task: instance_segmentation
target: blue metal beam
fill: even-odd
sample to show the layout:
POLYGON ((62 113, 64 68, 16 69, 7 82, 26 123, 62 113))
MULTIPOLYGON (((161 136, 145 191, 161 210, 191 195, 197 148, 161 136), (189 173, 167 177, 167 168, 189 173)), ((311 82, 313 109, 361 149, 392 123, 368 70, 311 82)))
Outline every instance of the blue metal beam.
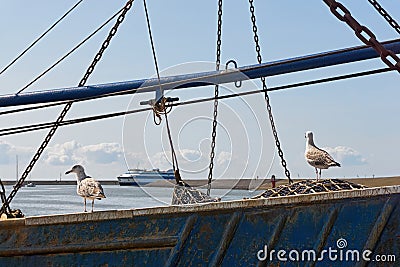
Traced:
MULTIPOLYGON (((359 46, 350 48, 310 55, 289 59, 260 64, 241 67, 237 69, 196 73, 165 77, 161 77, 161 84, 164 90, 169 90, 179 88, 187 88, 218 84, 228 83, 248 79, 253 79, 312 69, 329 66, 365 60, 380 57, 373 48, 366 46, 359 46)), ((112 94, 153 92, 159 88, 157 78, 140 80, 76 87, 40 91, 18 94, 0 95, 0 107, 42 103, 71 100, 74 100, 105 96, 112 94)), ((400 53, 400 39, 397 39, 383 43, 386 49, 393 51, 395 54, 400 53)))

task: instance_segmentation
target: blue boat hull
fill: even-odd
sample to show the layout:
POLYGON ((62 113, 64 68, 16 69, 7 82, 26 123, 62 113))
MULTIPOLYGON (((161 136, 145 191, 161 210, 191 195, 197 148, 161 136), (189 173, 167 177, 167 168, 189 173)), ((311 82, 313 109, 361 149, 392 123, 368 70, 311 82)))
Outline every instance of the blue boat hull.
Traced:
POLYGON ((268 199, 247 200, 195 205, 143 209, 70 214, 0 221, 0 266, 230 266, 347 266, 366 265, 366 261, 345 260, 347 250, 355 257, 355 250, 359 251, 359 257, 366 250, 371 250, 369 266, 395 266, 396 262, 387 262, 383 265, 374 258, 377 255, 393 255, 398 264, 400 260, 400 186, 326 193, 268 199), (333 261, 328 255, 329 249, 336 250, 337 259, 333 261), (283 250, 286 254, 278 258, 278 250, 283 250), (316 252, 317 258, 313 262, 311 250, 316 252), (327 252, 318 260, 324 250, 327 252), (306 260, 302 260, 302 251, 306 260), (275 250, 271 257, 271 250, 275 250))

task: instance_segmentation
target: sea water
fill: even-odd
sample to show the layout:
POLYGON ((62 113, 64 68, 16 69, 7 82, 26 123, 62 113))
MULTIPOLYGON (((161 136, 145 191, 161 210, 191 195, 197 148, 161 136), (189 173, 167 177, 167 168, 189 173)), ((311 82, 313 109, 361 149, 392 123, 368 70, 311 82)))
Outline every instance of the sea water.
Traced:
MULTIPOLYGON (((25 216, 49 215, 71 213, 82 212, 84 208, 83 198, 77 195, 75 185, 38 185, 35 187, 24 187, 19 190, 10 205, 12 209, 20 209, 25 216)), ((103 185, 106 198, 101 200, 95 200, 94 211, 115 210, 141 208, 165 206, 170 205, 172 197, 173 188, 157 187, 137 187, 113 185, 103 185)), ((218 189, 211 189, 211 197, 221 197, 222 201, 239 200, 245 197, 250 197, 258 193, 257 191, 218 189)), ((91 211, 91 201, 87 199, 87 210, 91 211)), ((7 196, 11 191, 12 187, 7 185, 6 190, 7 196)))

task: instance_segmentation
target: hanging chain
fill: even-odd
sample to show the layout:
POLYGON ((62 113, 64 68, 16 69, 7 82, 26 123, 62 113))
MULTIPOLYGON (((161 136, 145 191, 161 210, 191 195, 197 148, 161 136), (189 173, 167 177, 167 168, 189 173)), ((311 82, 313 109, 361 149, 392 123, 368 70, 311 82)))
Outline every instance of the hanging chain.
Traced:
MULTIPOLYGON (((6 193, 5 188, 0 178, 0 186, 1 188, 0 195, 2 203, 5 207, 4 213, 8 216, 11 214, 11 208, 10 208, 6 198, 6 193)), ((1 216, 3 214, 1 213, 0 213, 1 216)))
POLYGON ((340 3, 334 0, 323 0, 329 6, 332 13, 340 20, 347 23, 354 31, 357 37, 365 44, 370 46, 376 50, 380 56, 383 62, 388 65, 392 69, 394 69, 400 72, 400 58, 392 51, 388 50, 377 40, 375 35, 365 26, 363 26, 351 15, 350 11, 346 8, 340 3))
MULTIPOLYGON (((63 120, 67 113, 70 109, 74 101, 69 101, 71 102, 67 103, 57 119, 54 125, 50 130, 39 148, 33 157, 31 161, 21 176, 14 188, 10 194, 7 199, 7 203, 11 203, 12 200, 18 191, 23 185, 24 181, 31 171, 45 149, 54 135, 60 124, 63 120)), ((78 86, 80 87, 84 86, 95 67, 101 58, 104 51, 109 45, 112 38, 116 33, 119 26, 123 21, 126 14, 132 6, 133 0, 129 0, 126 4, 122 12, 117 19, 116 23, 110 31, 108 36, 102 45, 99 51, 96 55, 80 82, 78 86)), ((0 214, 4 212, 6 208, 3 203, 0 214)))
POLYGON ((110 31, 109 34, 106 39, 103 43, 99 51, 96 55, 91 65, 90 65, 81 81, 80 80, 79 86, 84 86, 84 85, 89 77, 92 73, 93 72, 96 65, 100 60, 104 52, 108 47, 111 41, 111 40, 115 35, 120 25, 124 20, 127 13, 129 11, 133 4, 134 0, 128 0, 123 9, 121 13, 118 17, 115 24, 110 31))
POLYGON ((368 0, 371 4, 382 16, 400 35, 400 27, 399 25, 390 15, 376 0, 368 0))
MULTIPOLYGON (((219 85, 216 83, 214 93, 214 104, 213 117, 211 145, 210 162, 209 167, 208 182, 207 191, 207 195, 210 196, 212 177, 213 179, 213 172, 215 152, 217 124, 218 108, 219 85)), ((217 34, 217 38, 216 61, 216 71, 219 71, 220 67, 221 50, 222 36, 222 0, 218 0, 218 11, 217 34)))
MULTIPOLYGON (((280 156, 281 160, 281 164, 285 171, 285 174, 288 179, 289 183, 292 183, 292 179, 290 177, 290 173, 287 167, 287 164, 284 158, 283 152, 281 148, 280 142, 278 136, 272 113, 272 109, 270 103, 270 99, 267 93, 268 88, 267 87, 265 77, 261 77, 261 80, 265 96, 265 100, 267 105, 267 110, 268 112, 272 130, 275 141, 276 146, 278 150, 278 155, 280 156)), ((258 63, 261 64, 262 62, 261 49, 259 43, 259 38, 257 33, 257 29, 255 13, 255 9, 253 4, 253 0, 249 0, 251 16, 252 26, 253 31, 254 35, 255 49, 256 47, 257 57, 258 63)))

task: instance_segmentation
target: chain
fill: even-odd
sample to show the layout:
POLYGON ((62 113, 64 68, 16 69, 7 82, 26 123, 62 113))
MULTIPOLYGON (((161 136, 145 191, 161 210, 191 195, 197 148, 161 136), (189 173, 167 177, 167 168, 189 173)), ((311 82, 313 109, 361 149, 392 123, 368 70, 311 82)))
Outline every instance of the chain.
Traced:
POLYGON ((127 13, 129 11, 133 4, 134 0, 129 0, 125 5, 120 15, 119 15, 115 24, 110 31, 109 34, 106 39, 103 43, 99 51, 96 55, 91 65, 90 65, 81 81, 80 80, 79 86, 83 86, 86 82, 89 77, 92 73, 96 65, 101 58, 104 52, 107 48, 109 45, 111 40, 115 35, 120 25, 124 20, 127 13))
POLYGON ((399 25, 389 14, 376 0, 368 0, 371 4, 383 17, 400 35, 400 27, 399 25))
MULTIPOLYGON (((261 77, 261 82, 262 82, 265 99, 267 106, 267 110, 268 112, 272 130, 275 141, 276 146, 278 150, 278 155, 280 156, 281 160, 281 164, 285 171, 285 174, 288 179, 289 183, 292 183, 292 179, 290 177, 290 173, 287 167, 287 163, 286 163, 278 136, 272 113, 272 109, 270 103, 270 99, 267 93, 268 88, 267 87, 265 77, 261 77)), ((258 63, 261 64, 262 62, 261 49, 259 43, 259 38, 257 33, 257 29, 255 13, 255 9, 253 4, 253 0, 249 0, 251 17, 253 33, 254 33, 254 39, 257 56, 258 63)))
POLYGON ((391 68, 396 70, 400 73, 400 58, 392 51, 388 50, 377 40, 375 35, 365 26, 361 25, 351 14, 349 10, 340 3, 334 0, 323 0, 329 6, 332 13, 340 20, 347 23, 354 31, 357 37, 365 44, 370 46, 376 50, 380 56, 383 62, 391 68))
MULTIPOLYGON (((4 206, 5 206, 5 210, 4 210, 6 215, 9 216, 11 214, 11 210, 8 204, 6 197, 6 193, 5 188, 0 178, 0 185, 1 189, 0 194, 1 200, 4 206)), ((3 214, 1 213, 0 213, 1 216, 3 214)))
MULTIPOLYGON (((208 179, 207 195, 210 196, 212 177, 213 177, 213 171, 214 163, 215 151, 217 128, 218 105, 219 87, 216 83, 214 91, 214 104, 213 117, 211 145, 210 159, 208 179)), ((219 71, 220 67, 221 50, 222 36, 222 0, 218 0, 218 10, 217 33, 217 38, 216 61, 216 70, 219 71)))
MULTIPOLYGON (((74 101, 71 101, 67 103, 57 119, 55 123, 47 135, 25 170, 7 199, 7 203, 11 203, 12 199, 13 199, 20 188, 22 187, 25 180, 31 171, 45 149, 54 135, 59 126, 70 109, 74 101)), ((129 0, 122 11, 113 27, 110 31, 108 36, 102 45, 88 69, 79 83, 78 87, 84 86, 95 67, 101 58, 104 51, 109 45, 112 38, 115 34, 119 26, 123 21, 126 14, 132 6, 133 0, 129 0)), ((3 203, 0 214, 4 212, 6 207, 3 203)))

